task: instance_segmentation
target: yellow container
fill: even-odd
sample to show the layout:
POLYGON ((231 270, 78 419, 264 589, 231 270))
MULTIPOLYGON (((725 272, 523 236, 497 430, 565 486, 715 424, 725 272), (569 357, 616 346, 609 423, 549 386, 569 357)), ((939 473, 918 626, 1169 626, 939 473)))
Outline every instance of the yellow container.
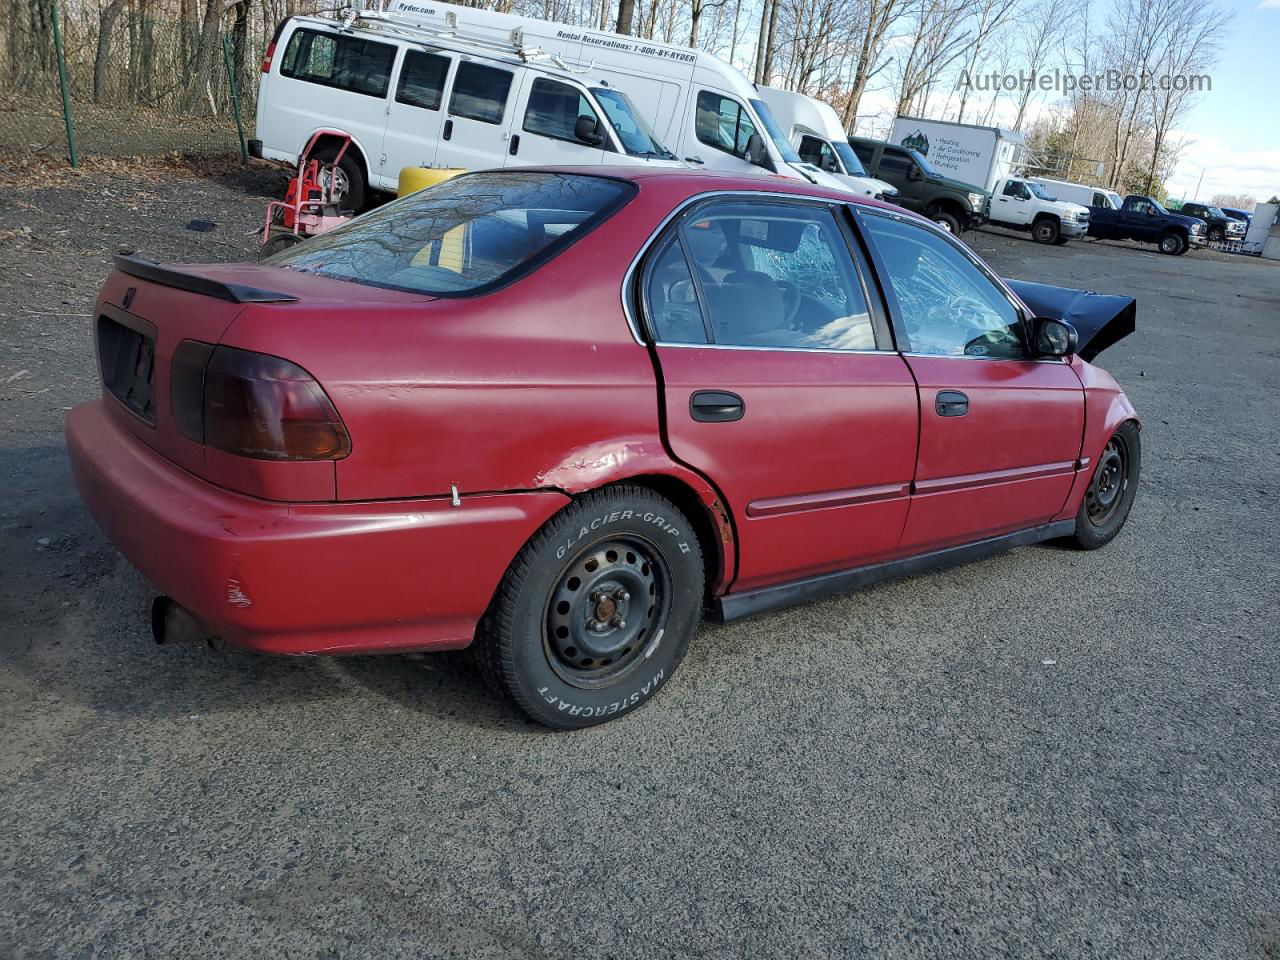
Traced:
POLYGON ((466 172, 460 168, 436 168, 406 167, 399 171, 397 196, 402 197, 437 184, 466 172))

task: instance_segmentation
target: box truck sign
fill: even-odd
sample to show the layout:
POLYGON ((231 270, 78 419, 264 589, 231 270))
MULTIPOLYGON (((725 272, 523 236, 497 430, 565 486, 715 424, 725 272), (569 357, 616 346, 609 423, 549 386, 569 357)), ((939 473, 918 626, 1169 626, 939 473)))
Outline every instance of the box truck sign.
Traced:
POLYGON ((985 188, 995 149, 995 134, 989 130, 962 127, 943 123, 936 124, 909 118, 899 118, 895 122, 891 141, 919 152, 940 175, 985 188))

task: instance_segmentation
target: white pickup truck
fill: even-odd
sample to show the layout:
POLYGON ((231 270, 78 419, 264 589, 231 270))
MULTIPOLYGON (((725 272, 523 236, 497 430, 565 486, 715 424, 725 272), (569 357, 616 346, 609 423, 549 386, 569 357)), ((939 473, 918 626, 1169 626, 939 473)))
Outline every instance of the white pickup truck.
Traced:
POLYGON ((1029 230, 1037 242, 1048 244, 1064 244, 1069 239, 1085 236, 1088 229, 1090 213, 1088 208, 1076 203, 1058 200, 1044 187, 1039 184, 1017 177, 1006 180, 992 196, 989 206, 988 220, 993 224, 1014 229, 1029 230))

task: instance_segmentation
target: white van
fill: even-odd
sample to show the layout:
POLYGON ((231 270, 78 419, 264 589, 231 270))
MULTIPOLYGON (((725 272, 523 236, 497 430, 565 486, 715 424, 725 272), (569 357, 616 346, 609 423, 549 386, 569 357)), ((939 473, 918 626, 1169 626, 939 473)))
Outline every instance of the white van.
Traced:
MULTIPOLYGON (((515 165, 683 162, 715 169, 778 174, 847 190, 839 181, 800 161, 744 74, 705 52, 485 10, 417 0, 392 0, 387 10, 362 10, 348 14, 341 22, 317 17, 292 17, 281 24, 266 53, 258 104, 255 155, 291 163, 315 131, 334 128, 352 136, 353 148, 343 159, 338 176, 350 184, 345 206, 359 207, 366 187, 393 189, 404 166, 460 167, 471 170, 515 165)), ((324 148, 336 155, 336 142, 324 148)))
POLYGON ((1094 187, 1041 177, 1028 177, 1028 181, 1042 187, 1046 192, 1057 200, 1066 201, 1088 207, 1098 207, 1106 209, 1119 210, 1124 200, 1114 191, 1101 187, 1094 187))
POLYGON ((813 165, 835 177, 857 194, 891 200, 898 194, 897 188, 887 182, 870 177, 849 144, 844 129, 834 108, 826 103, 796 92, 767 86, 757 86, 759 96, 767 104, 775 119, 803 161, 813 165))

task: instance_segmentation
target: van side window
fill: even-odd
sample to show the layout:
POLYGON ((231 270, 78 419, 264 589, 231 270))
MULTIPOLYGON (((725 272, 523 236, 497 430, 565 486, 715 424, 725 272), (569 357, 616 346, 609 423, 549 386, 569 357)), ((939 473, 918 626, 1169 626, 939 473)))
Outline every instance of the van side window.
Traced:
POLYGON ((405 55, 396 92, 396 101, 428 110, 440 110, 443 94, 451 58, 409 49, 405 55))
POLYGON ((1110 207, 1102 193, 1095 192, 1093 195, 1092 204, 1093 207, 1104 208, 1110 207))
POLYGON ((834 150, 827 142, 817 137, 807 135, 802 137, 798 149, 798 154, 803 161, 814 164, 824 171, 833 172, 841 172, 834 150))
POLYGON ((596 114, 586 97, 576 87, 545 78, 538 78, 533 81, 523 122, 523 129, 527 132, 576 143, 575 127, 578 116, 587 116, 597 120, 596 114))
POLYGON ((695 125, 698 140, 707 145, 740 158, 746 158, 748 142, 757 132, 749 116, 737 100, 709 91, 700 91, 697 98, 695 125))
POLYGON ((465 60, 458 66, 449 108, 449 114, 497 125, 502 122, 506 102, 514 74, 508 71, 465 60))
POLYGON ((350 36, 342 36, 299 28, 291 37, 281 67, 281 74, 289 78, 336 88, 364 95, 382 98, 386 96, 396 50, 394 46, 350 36))

